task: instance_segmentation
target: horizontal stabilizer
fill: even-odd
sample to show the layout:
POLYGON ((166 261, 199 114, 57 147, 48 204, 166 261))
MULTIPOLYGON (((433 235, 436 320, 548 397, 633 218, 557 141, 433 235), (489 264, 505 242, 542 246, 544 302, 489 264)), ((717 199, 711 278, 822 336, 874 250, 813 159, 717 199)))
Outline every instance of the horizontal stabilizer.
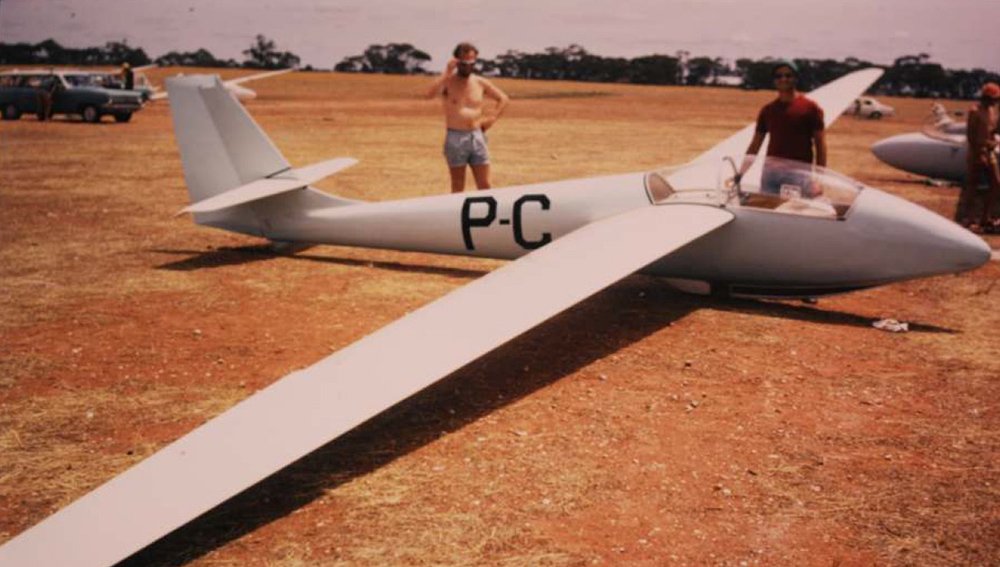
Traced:
POLYGON ((297 178, 309 184, 316 182, 350 167, 358 163, 358 160, 353 158, 337 158, 325 161, 299 168, 292 169, 277 175, 274 178, 282 179, 287 178, 297 178))
POLYGON ((302 188, 345 169, 357 163, 355 158, 336 158, 301 168, 289 169, 235 188, 193 204, 181 210, 178 214, 213 212, 302 188))

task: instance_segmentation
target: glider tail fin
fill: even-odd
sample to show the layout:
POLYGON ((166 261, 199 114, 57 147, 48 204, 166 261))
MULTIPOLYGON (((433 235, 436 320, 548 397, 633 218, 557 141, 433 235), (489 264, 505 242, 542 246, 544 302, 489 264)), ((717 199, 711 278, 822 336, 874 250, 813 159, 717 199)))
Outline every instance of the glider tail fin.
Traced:
POLYGON ((173 123, 191 203, 183 212, 193 212, 197 223, 238 232, 266 237, 267 215, 272 211, 285 210, 294 203, 296 209, 345 205, 354 201, 333 197, 309 188, 308 184, 356 163, 353 159, 343 158, 295 170, 242 106, 229 92, 218 76, 194 75, 167 79, 166 84, 169 95, 173 123))

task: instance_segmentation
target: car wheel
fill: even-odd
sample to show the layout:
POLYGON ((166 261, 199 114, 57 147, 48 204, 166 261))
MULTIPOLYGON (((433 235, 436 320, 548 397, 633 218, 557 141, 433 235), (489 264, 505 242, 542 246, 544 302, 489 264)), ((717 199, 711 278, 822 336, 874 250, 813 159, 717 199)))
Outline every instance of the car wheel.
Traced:
POLYGON ((91 105, 87 105, 82 108, 81 113, 83 120, 90 123, 96 123, 100 121, 101 115, 99 111, 95 106, 91 105))
POLYGON ((17 120, 21 117, 21 112, 19 108, 13 103, 8 103, 3 109, 2 118, 5 120, 17 120))
POLYGON ((121 123, 126 123, 130 121, 132 117, 132 112, 120 112, 114 114, 114 118, 116 122, 121 123))
POLYGON ((876 120, 880 119, 882 116, 881 112, 877 111, 875 111, 870 114, 870 118, 876 120))

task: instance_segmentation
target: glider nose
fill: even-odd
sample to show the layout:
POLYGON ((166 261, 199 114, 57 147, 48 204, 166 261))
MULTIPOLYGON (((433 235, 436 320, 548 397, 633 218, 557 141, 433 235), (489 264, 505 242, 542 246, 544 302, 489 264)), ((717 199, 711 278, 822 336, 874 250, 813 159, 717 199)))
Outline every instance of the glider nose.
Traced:
POLYGON ((965 228, 933 212, 917 205, 909 203, 912 208, 910 222, 923 232, 923 237, 926 241, 924 248, 929 264, 939 273, 952 273, 966 271, 979 267, 990 260, 992 251, 989 245, 981 238, 965 228))
POLYGON ((891 166, 904 169, 909 160, 909 155, 912 149, 912 134, 899 134, 876 142, 871 148, 872 153, 881 161, 891 166))
POLYGON ((971 270, 985 264, 991 258, 991 249, 981 238, 938 214, 906 200, 872 188, 865 188, 858 200, 863 201, 860 216, 865 217, 874 237, 898 271, 897 275, 907 277, 920 277, 971 270))
POLYGON ((931 211, 911 203, 907 203, 912 207, 907 221, 913 228, 920 231, 919 236, 915 235, 914 240, 922 243, 919 250, 924 256, 928 268, 935 273, 955 273, 974 269, 988 262, 991 256, 991 249, 984 240, 961 226, 931 211))
MULTIPOLYGON (((950 272, 956 272, 970 270, 983 265, 991 259, 992 251, 990 247, 983 239, 957 224, 945 220, 948 225, 946 229, 939 232, 942 239, 941 247, 942 251, 941 258, 945 260, 944 269, 950 272)), ((939 221, 944 219, 927 210, 927 214, 937 217, 939 221)))

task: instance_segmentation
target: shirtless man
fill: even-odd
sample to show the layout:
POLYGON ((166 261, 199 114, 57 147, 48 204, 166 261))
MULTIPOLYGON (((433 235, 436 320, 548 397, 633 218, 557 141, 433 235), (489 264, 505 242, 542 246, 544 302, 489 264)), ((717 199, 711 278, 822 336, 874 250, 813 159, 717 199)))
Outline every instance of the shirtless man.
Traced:
POLYGON ((508 104, 509 97, 489 81, 474 74, 479 51, 470 43, 461 43, 453 51, 454 58, 449 61, 444 72, 431 86, 427 93, 427 98, 441 97, 447 129, 444 151, 450 174, 452 193, 464 191, 467 164, 471 168, 478 190, 491 188, 490 179, 489 155, 485 133, 498 119, 508 104), (496 100, 496 106, 491 116, 484 113, 485 98, 496 100))
POLYGON ((981 231, 991 233, 1000 231, 1000 224, 996 218, 991 218, 993 206, 1000 193, 1000 167, 997 154, 998 140, 997 136, 1000 131, 1000 111, 997 106, 1000 102, 1000 86, 991 82, 983 86, 979 102, 970 109, 968 116, 966 135, 968 145, 966 179, 958 202, 955 221, 967 227, 975 227, 971 210, 981 180, 984 176, 988 183, 988 189, 978 227, 981 231))

